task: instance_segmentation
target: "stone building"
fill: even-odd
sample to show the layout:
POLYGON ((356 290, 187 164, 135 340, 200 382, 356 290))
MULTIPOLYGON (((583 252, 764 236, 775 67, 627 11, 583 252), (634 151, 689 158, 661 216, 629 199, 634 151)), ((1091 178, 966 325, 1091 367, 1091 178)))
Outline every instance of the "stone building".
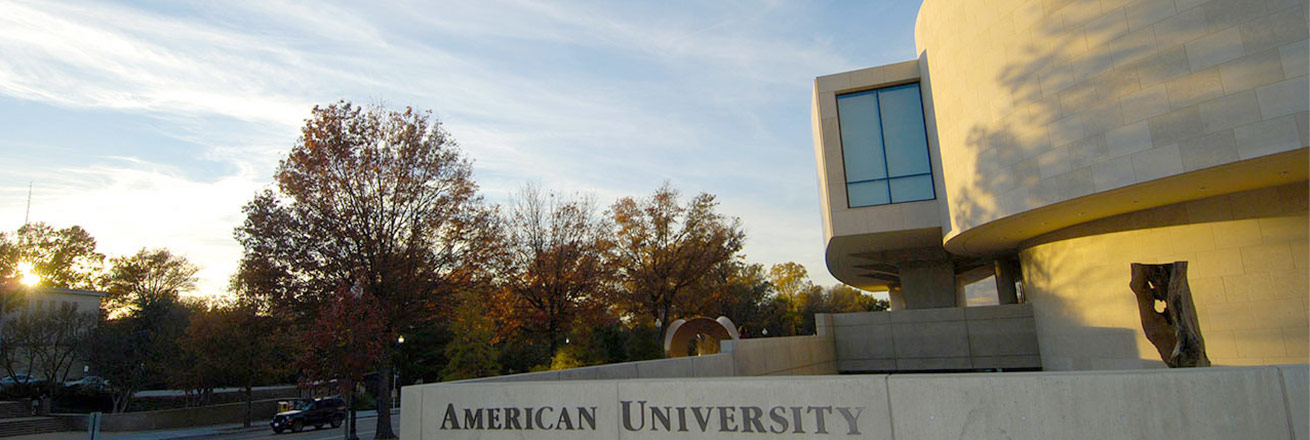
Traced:
POLYGON ((995 281, 998 304, 1025 303, 1030 306, 1042 370, 1134 369, 1164 367, 1141 328, 1134 296, 1128 288, 1130 263, 1189 262, 1189 280, 1209 355, 1215 365, 1259 365, 1308 362, 1308 342, 1307 155, 1310 97, 1305 0, 1016 0, 974 1, 924 0, 915 29, 918 59, 818 77, 814 82, 812 122, 820 185, 827 266, 837 280, 864 289, 889 291, 894 310, 964 308, 966 284, 995 281))

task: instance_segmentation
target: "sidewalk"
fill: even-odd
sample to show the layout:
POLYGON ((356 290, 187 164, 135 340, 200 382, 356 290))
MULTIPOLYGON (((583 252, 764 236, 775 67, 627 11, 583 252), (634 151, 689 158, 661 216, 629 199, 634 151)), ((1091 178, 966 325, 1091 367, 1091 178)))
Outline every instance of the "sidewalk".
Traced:
MULTIPOLYGON (((255 420, 249 428, 244 427, 242 423, 206 426, 202 427, 145 431, 117 432, 102 432, 98 435, 97 440, 164 440, 195 439, 241 433, 267 431, 271 436, 272 432, 267 420, 255 420)), ((89 438, 89 434, 84 431, 63 432, 27 435, 8 437, 4 440, 85 440, 89 438)), ((368 419, 377 417, 376 411, 360 411, 356 414, 357 419, 368 419)), ((399 408, 393 408, 392 417, 399 417, 400 412, 399 408)))

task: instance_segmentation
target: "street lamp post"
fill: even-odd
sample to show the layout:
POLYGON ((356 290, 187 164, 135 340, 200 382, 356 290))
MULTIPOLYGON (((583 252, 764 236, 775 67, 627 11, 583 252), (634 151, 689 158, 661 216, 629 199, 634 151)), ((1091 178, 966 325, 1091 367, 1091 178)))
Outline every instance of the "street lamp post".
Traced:
POLYGON ((398 402, 400 396, 401 380, 403 377, 402 369, 404 352, 403 354, 403 344, 405 343, 405 339, 403 335, 399 335, 397 339, 398 348, 397 352, 398 362, 395 362, 396 377, 393 380, 395 396, 392 401, 394 403, 398 402))

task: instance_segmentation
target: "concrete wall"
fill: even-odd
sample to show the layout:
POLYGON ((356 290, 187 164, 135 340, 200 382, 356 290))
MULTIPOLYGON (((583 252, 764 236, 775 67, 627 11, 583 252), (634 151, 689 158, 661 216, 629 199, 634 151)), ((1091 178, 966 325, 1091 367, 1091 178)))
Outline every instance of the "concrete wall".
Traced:
POLYGON ((505 382, 550 381, 657 378, 680 377, 721 377, 734 376, 734 362, 731 354, 720 353, 715 355, 698 356, 622 363, 549 371, 526 373, 466 380, 461 382, 505 382))
POLYGON ((1140 438, 1233 439, 1305 439, 1310 409, 1303 403, 1309 390, 1303 385, 1307 370, 1306 365, 1256 368, 1226 368, 1064 373, 1023 373, 893 376, 888 381, 896 438, 925 439, 956 438, 985 439, 1117 439, 1140 438))
POLYGON ((748 339, 725 342, 725 351, 730 343, 735 376, 798 375, 828 375, 837 373, 835 354, 832 336, 798 336, 797 337, 748 339))
MULTIPOLYGON (((101 430, 107 432, 116 432, 179 428, 244 422, 246 403, 229 404, 190 408, 110 414, 102 414, 101 430)), ((276 413, 279 399, 254 401, 252 411, 252 425, 266 424, 276 413)), ((76 415, 60 414, 55 416, 68 420, 73 430, 83 431, 87 430, 87 415, 76 415)))
POLYGON ((1133 293, 1128 289, 1131 263, 1164 263, 1189 261, 1188 276, 1209 358, 1217 365, 1244 365, 1309 362, 1310 304, 1307 207, 1310 196, 1304 183, 1226 195, 1109 218, 1051 234, 1028 244, 1021 254, 1028 300, 1034 309, 1044 370, 1158 368, 1165 366, 1142 330, 1133 293))
POLYGON ((828 315, 820 314, 816 316, 817 335, 807 336, 741 339, 733 341, 721 341, 720 354, 633 362, 473 379, 459 382, 567 381, 572 380, 715 377, 781 375, 820 375, 837 373, 833 343, 832 322, 828 315))
POLYGON ((404 440, 532 438, 555 439, 720 438, 850 438, 889 439, 1093 439, 1160 438, 1215 439, 1306 439, 1309 410, 1306 365, 1270 367, 1248 367, 1098 372, 984 373, 916 375, 860 375, 760 378, 608 380, 589 381, 585 386, 547 382, 519 383, 447 383, 404 387, 400 434, 404 440), (460 417, 463 409, 496 408, 595 408, 595 429, 544 430, 539 425, 532 431, 506 430, 502 418, 498 429, 442 429, 448 404, 460 417), (629 416, 637 414, 637 404, 661 408, 673 415, 670 428, 656 427, 653 415, 639 428, 634 417, 629 430, 621 421, 622 401, 629 401, 629 416), (690 414, 681 419, 688 432, 680 432, 676 407, 731 411, 728 417, 710 416, 703 430, 690 414), (754 407, 763 428, 747 430, 748 407, 754 407), (818 433, 815 414, 828 410, 824 433, 818 433), (801 416, 770 418, 771 411, 789 415, 794 407, 801 416), (841 416, 840 407, 854 417, 841 416))
MULTIPOLYGON (((1000 239, 1094 219, 1224 192, 1250 189, 1278 181, 1280 174, 1249 173, 1244 179, 1230 179, 1243 173, 1238 166, 1164 194, 1145 184, 1304 148, 1310 144, 1310 85, 1307 38, 1307 3, 1303 0, 1001 0, 982 2, 925 0, 917 19, 916 40, 925 82, 929 81, 940 143, 949 220, 945 222, 947 250, 957 253, 984 253, 1006 247, 1008 243, 968 236, 973 229, 1005 219, 1017 222, 976 233, 1000 239), (1047 210, 1076 200, 1090 209, 1047 210), (1124 201, 1138 194, 1155 197, 1135 206, 1124 201), (1020 219, 1019 213, 1043 211, 1040 219, 1020 219)), ((1303 158, 1284 182, 1305 179, 1303 158)))
POLYGON ((832 315, 836 346, 837 370, 841 372, 873 372, 986 369, 1033 369, 1041 367, 1032 307, 1026 303, 994 306, 838 314, 832 315))

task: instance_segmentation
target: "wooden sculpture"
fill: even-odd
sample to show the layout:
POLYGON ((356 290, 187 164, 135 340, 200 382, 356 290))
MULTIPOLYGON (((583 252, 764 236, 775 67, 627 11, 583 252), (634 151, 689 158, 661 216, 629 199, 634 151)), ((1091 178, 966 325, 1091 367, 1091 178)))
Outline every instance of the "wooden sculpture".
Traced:
POLYGON ((1142 325, 1148 339, 1157 349, 1163 361, 1171 368, 1210 366, 1186 275, 1187 262, 1181 261, 1170 264, 1132 264, 1130 287, 1136 296, 1142 325), (1157 311, 1157 302, 1163 302, 1163 311, 1157 311))

